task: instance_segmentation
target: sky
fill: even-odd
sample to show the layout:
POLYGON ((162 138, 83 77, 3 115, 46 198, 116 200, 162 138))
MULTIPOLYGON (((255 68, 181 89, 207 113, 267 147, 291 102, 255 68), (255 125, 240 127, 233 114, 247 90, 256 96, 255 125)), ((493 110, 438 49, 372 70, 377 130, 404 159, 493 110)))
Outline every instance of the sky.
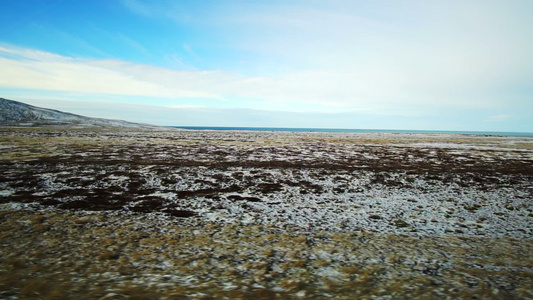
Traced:
POLYGON ((0 0, 0 97, 84 115, 171 126, 221 126, 329 128, 533 132, 533 0, 403 0, 323 0, 264 1, 252 0, 181 1, 177 0, 93 0, 89 1, 67 0, 0 0))

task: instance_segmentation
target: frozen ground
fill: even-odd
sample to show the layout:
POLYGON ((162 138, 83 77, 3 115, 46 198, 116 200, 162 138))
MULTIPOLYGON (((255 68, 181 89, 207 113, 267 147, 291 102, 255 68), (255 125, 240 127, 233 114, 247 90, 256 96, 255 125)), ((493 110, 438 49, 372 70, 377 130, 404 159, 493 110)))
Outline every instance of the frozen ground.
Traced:
POLYGON ((532 140, 509 137, 477 137, 447 135, 291 133, 269 132, 134 131, 96 132, 26 131, 22 136, 5 131, 0 151, 4 158, 0 167, 3 177, 0 187, 0 202, 38 203, 68 209, 179 213, 216 222, 274 225, 288 227, 295 226, 305 230, 364 231, 400 233, 418 235, 458 235, 531 238, 533 151, 527 147, 532 140))
POLYGON ((533 215, 533 138, 435 134, 238 132, 118 129, 4 128, 0 131, 0 217, 2 222, 0 283, 0 295, 13 299, 43 295, 50 298, 56 293, 63 298, 84 294, 96 299, 148 298, 149 293, 165 299, 236 298, 270 299, 275 298, 363 298, 390 299, 420 297, 442 299, 473 298, 531 298, 533 215), (38 284, 54 278, 62 274, 64 289, 58 284, 52 289, 38 284), (98 290, 87 283, 91 280, 100 283, 98 290))

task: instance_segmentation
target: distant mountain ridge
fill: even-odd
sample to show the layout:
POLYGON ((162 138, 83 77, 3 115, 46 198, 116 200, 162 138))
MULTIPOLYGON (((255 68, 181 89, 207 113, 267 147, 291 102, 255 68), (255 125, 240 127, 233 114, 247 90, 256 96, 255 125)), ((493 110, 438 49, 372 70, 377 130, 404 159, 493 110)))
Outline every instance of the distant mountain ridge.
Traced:
POLYGON ((38 107, 12 100, 0 98, 0 125, 13 125, 28 126, 51 125, 70 125, 93 126, 105 126, 128 127, 149 127, 149 125, 140 124, 119 120, 114 120, 98 118, 93 118, 74 114, 46 108, 38 107))

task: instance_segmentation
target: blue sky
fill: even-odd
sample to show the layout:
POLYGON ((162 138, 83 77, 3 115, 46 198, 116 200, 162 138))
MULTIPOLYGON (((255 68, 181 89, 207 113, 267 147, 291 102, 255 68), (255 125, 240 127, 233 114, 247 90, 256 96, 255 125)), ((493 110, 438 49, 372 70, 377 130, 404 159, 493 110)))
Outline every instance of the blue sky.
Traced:
POLYGON ((452 0, 440 1, 313 1, 151 1, 135 0, 109 1, 99 0, 27 1, 3 0, 0 15, 0 97, 91 116, 123 119, 161 125, 299 127, 401 129, 506 131, 533 132, 533 1, 452 0))

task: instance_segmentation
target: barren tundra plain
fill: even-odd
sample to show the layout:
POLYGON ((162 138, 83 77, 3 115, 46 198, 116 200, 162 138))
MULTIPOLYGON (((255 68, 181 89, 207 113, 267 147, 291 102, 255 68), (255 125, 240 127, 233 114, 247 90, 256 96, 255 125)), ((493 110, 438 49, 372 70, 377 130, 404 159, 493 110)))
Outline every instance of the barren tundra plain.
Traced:
POLYGON ((247 131, 193 131, 165 129, 77 128, 30 128, 0 127, 0 298, 5 299, 533 299, 533 138, 439 134, 261 132, 247 131))

